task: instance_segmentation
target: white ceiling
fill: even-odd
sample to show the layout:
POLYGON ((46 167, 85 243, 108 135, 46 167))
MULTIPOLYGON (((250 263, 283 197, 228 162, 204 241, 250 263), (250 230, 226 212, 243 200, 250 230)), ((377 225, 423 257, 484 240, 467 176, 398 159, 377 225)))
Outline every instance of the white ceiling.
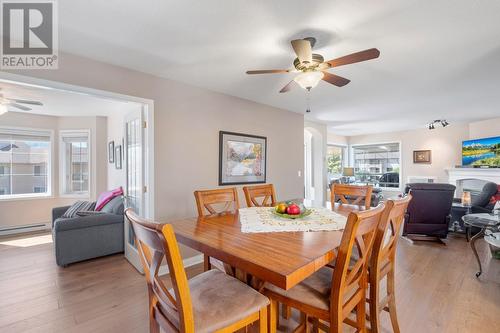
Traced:
POLYGON ((33 109, 30 111, 23 111, 10 106, 8 108, 9 112, 17 112, 30 113, 42 115, 59 116, 111 116, 118 112, 125 114, 134 110, 140 106, 136 103, 123 101, 61 90, 6 82, 0 80, 0 94, 8 98, 32 100, 42 102, 42 106, 22 104, 33 109))
POLYGON ((202 1, 130 0, 73 0, 59 2, 60 50, 131 68, 262 103, 302 113, 306 110, 305 91, 298 88, 286 94, 278 94, 279 89, 292 79, 294 74, 249 76, 244 71, 251 69, 290 68, 294 57, 289 40, 313 35, 318 41, 314 51, 329 59, 376 46, 382 52, 379 59, 330 70, 353 81, 340 89, 323 82, 311 92, 311 114, 306 118, 326 123, 337 134, 350 135, 424 127, 429 120, 445 118, 452 122, 470 121, 500 116, 500 98, 498 92, 500 72, 500 0, 359 0, 355 1, 235 0, 202 1))

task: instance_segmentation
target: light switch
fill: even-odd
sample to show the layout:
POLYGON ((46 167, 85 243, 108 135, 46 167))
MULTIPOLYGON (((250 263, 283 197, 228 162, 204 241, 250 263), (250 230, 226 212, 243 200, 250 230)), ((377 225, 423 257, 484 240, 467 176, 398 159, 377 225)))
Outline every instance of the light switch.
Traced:
POLYGON ((298 173, 298 177, 301 177, 301 170, 299 170, 298 173))

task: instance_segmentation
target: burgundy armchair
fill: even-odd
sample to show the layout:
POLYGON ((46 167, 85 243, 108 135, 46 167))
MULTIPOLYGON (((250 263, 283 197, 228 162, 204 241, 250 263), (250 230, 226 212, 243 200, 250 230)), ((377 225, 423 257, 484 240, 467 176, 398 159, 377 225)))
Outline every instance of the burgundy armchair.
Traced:
POLYGON ((456 187, 454 185, 434 183, 415 183, 411 184, 407 184, 405 193, 411 193, 413 198, 408 207, 403 230, 403 237, 411 234, 416 235, 422 235, 440 238, 446 238, 447 236, 451 216, 450 214, 456 187))

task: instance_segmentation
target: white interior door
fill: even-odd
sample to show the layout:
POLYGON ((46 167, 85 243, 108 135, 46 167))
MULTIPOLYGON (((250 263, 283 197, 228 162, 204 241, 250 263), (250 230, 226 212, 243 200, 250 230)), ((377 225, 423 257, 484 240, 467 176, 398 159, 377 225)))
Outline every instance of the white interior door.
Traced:
MULTIPOLYGON (((142 110, 128 114, 125 118, 125 128, 124 151, 126 174, 126 197, 125 204, 126 208, 132 208, 140 217, 145 217, 146 205, 146 200, 145 191, 146 193, 145 181, 146 159, 144 155, 145 150, 144 145, 145 129, 142 110)), ((125 218, 125 256, 134 267, 142 273, 143 272, 138 252, 136 247, 134 233, 129 221, 125 218)))

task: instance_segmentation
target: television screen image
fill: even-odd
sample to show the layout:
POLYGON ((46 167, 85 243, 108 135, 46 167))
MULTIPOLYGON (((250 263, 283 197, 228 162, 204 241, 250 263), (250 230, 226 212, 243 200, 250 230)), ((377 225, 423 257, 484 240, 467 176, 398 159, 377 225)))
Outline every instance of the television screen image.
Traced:
POLYGON ((500 168, 500 137, 493 137, 491 138, 487 138, 472 140, 464 141, 462 147, 462 162, 463 166, 480 167, 489 167, 500 168))

